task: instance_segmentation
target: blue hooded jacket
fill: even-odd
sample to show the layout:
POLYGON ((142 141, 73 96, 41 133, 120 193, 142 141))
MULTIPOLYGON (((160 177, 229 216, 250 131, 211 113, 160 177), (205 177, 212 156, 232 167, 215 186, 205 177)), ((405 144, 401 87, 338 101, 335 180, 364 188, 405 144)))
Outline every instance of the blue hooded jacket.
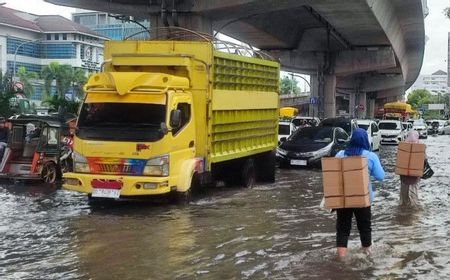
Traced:
MULTIPOLYGON (((377 155, 370 151, 370 146, 367 133, 364 129, 357 128, 353 133, 349 143, 346 149, 341 151, 336 154, 336 157, 341 158, 349 156, 362 156, 368 158, 368 168, 369 176, 373 177, 377 180, 380 181, 384 179, 385 173, 382 167, 379 159, 377 155)), ((374 192, 370 180, 368 187, 369 191, 370 201, 373 202, 374 196, 374 192)))

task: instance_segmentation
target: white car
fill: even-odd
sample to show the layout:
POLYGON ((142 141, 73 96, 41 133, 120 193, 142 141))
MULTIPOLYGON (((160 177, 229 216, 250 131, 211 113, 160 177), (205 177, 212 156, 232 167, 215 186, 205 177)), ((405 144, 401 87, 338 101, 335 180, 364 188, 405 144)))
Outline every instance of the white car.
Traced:
POLYGON ((443 129, 443 134, 448 135, 450 135, 450 121, 447 121, 443 129))
POLYGON ((375 151, 380 149, 381 135, 377 124, 374 120, 362 119, 358 119, 357 122, 358 127, 363 129, 366 130, 366 131, 368 135, 369 141, 372 151, 375 151))
POLYGON ((423 119, 415 119, 413 123, 413 129, 419 132, 419 138, 422 138, 427 139, 428 137, 428 127, 426 123, 423 119))
POLYGON ((397 144, 400 142, 404 140, 404 134, 402 128, 402 124, 400 121, 396 120, 383 120, 378 123, 379 130, 381 134, 381 144, 397 144))
POLYGON ((402 122, 402 128, 404 136, 404 138, 405 140, 407 136, 409 132, 409 131, 413 130, 413 128, 412 123, 408 122, 402 122))
POLYGON ((279 121, 278 130, 278 144, 280 144, 282 138, 286 138, 284 140, 288 138, 294 131, 294 125, 289 121, 279 121))

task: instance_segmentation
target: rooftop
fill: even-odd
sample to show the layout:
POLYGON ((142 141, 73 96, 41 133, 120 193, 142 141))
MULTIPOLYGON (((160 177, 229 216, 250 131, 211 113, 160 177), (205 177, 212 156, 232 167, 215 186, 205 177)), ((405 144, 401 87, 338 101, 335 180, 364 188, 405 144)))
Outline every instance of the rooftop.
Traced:
POLYGON ((103 36, 85 27, 59 15, 37 15, 1 6, 0 7, 0 25, 12 26, 15 27, 41 33, 69 32, 78 33, 82 33, 103 38, 103 36))

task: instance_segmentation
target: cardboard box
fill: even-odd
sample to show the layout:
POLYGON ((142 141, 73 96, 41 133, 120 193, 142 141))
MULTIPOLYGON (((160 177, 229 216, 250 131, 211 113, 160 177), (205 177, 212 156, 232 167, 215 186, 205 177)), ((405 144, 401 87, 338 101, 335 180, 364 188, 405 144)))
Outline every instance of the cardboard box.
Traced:
POLYGON ((395 173, 399 175, 412 176, 420 177, 423 175, 423 171, 425 158, 425 144, 415 143, 400 142, 398 146, 397 153, 397 159, 396 164, 395 173))
POLYGON ((325 207, 333 209, 342 208, 358 208, 370 206, 370 201, 368 188, 369 182, 369 176, 368 171, 367 158, 363 157, 348 157, 346 158, 322 158, 322 165, 323 183, 325 202, 325 207))
POLYGON ((369 190, 368 188, 369 184, 369 180, 368 165, 367 158, 363 157, 348 157, 342 159, 343 176, 344 188, 345 204, 345 208, 355 208, 366 207, 370 206, 369 190))
POLYGON ((330 209, 343 208, 344 206, 344 193, 341 168, 342 162, 340 158, 325 157, 321 159, 322 165, 323 188, 324 192, 325 203, 325 207, 330 209))

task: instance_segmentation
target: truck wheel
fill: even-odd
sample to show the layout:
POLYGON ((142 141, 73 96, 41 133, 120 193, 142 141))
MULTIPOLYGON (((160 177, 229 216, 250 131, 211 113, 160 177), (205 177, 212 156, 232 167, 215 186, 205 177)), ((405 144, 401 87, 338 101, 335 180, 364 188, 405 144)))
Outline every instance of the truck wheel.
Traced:
POLYGON ((172 199, 174 203, 181 205, 185 205, 189 204, 192 198, 192 193, 190 188, 189 190, 188 190, 184 192, 179 192, 175 191, 172 195, 173 195, 172 199))
POLYGON ((274 151, 263 154, 259 157, 257 163, 256 161, 257 169, 257 179, 264 182, 268 182, 272 183, 275 182, 276 157, 276 156, 274 151))
POLYGON ((252 188, 255 182, 256 173, 253 158, 249 158, 247 159, 246 159, 243 166, 242 167, 241 172, 240 185, 246 188, 252 188))
POLYGON ((51 184, 55 183, 58 178, 58 171, 56 166, 57 165, 52 162, 48 162, 50 163, 45 164, 42 170, 41 175, 41 176, 45 183, 49 183, 51 184))

